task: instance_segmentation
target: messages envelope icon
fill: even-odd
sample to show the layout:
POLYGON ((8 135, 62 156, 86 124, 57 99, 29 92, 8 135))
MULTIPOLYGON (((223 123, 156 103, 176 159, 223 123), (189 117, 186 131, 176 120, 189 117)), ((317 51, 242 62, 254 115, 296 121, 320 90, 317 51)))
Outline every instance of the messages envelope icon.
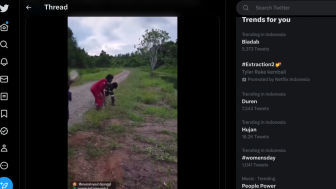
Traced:
POLYGON ((8 76, 0 76, 0 83, 8 83, 8 76))

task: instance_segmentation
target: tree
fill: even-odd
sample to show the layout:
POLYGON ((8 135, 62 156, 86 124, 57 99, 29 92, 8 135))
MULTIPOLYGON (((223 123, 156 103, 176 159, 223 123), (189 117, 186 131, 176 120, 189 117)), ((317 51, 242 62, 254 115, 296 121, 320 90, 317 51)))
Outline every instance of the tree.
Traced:
POLYGON ((158 51, 162 46, 164 43, 170 39, 169 35, 166 31, 158 29, 153 29, 150 31, 146 30, 142 41, 139 37, 140 42, 137 46, 136 44, 135 47, 141 54, 144 58, 148 58, 150 63, 151 69, 150 75, 153 76, 153 72, 156 67, 158 55, 158 51))
MULTIPOLYGON (((132 52, 121 54, 115 54, 112 56, 102 49, 99 55, 94 55, 92 56, 88 54, 85 49, 79 46, 77 41, 72 30, 68 26, 68 68, 97 68, 120 67, 134 67, 151 66, 151 76, 154 72, 152 71, 166 64, 166 68, 173 69, 177 69, 177 41, 167 41, 169 37, 167 32, 159 30, 146 31, 146 35, 143 36, 143 43, 139 37, 140 43, 137 50, 132 52), (156 56, 149 56, 154 54, 156 56)), ((137 48, 136 44, 134 48, 137 48)))

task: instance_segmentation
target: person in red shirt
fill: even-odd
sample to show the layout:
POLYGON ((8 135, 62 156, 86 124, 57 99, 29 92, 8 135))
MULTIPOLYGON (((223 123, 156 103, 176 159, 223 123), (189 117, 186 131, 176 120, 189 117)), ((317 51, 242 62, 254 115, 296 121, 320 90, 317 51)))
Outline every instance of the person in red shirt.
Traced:
POLYGON ((105 93, 104 95, 104 90, 108 84, 108 83, 112 82, 113 78, 114 77, 110 74, 109 73, 106 77, 106 78, 100 80, 91 86, 91 91, 95 99, 97 110, 98 110, 102 107, 104 100, 105 93))

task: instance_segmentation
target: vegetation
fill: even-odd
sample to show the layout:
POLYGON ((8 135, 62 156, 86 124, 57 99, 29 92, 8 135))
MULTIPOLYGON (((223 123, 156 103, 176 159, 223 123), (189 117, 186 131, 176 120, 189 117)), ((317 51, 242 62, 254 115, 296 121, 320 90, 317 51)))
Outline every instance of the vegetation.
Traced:
POLYGON ((156 67, 156 65, 158 61, 158 54, 160 54, 159 50, 161 50, 161 48, 164 48, 164 44, 170 39, 169 35, 166 31, 158 29, 153 29, 150 31, 146 30, 144 35, 143 36, 143 40, 141 40, 139 44, 137 49, 141 54, 143 58, 148 59, 149 59, 151 70, 150 69, 151 76, 153 76, 153 72, 156 67))
MULTIPOLYGON (((114 56, 109 54, 102 50, 99 56, 91 56, 86 52, 84 48, 79 47, 76 39, 71 29, 68 26, 68 68, 78 68, 83 69, 83 73, 79 74, 89 74, 85 72, 90 69, 95 72, 100 72, 99 68, 126 68, 145 67, 149 68, 148 71, 152 71, 158 68, 163 65, 167 67, 172 70, 177 69, 177 41, 166 41, 169 37, 167 32, 161 31, 162 34, 156 36, 158 40, 161 35, 163 36, 164 40, 160 44, 156 43, 156 46, 160 46, 160 48, 157 48, 157 56, 156 58, 157 62, 153 67, 153 65, 148 57, 141 54, 138 47, 138 49, 133 52, 128 53, 124 54, 119 54, 114 56)), ((144 42, 147 40, 147 48, 150 42, 148 36, 153 36, 153 31, 151 34, 150 32, 145 34, 144 42)), ((144 49, 142 47, 139 49, 144 49)))

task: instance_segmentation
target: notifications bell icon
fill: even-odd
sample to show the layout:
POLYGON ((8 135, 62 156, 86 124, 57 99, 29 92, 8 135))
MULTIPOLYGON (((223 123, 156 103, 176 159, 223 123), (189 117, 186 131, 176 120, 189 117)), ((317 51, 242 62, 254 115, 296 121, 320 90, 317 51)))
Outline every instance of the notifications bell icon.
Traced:
POLYGON ((0 62, 0 63, 2 66, 6 66, 8 64, 8 60, 6 58, 2 58, 0 62))

